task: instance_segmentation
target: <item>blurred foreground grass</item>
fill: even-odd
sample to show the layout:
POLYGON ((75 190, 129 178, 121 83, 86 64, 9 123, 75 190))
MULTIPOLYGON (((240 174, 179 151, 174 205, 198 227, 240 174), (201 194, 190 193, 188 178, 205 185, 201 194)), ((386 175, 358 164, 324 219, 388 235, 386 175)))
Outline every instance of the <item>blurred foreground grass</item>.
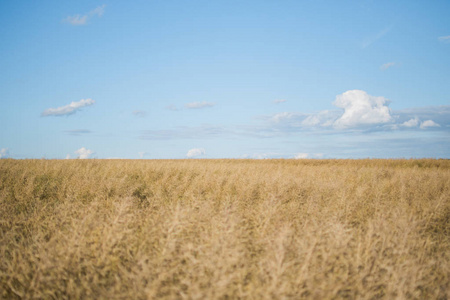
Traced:
POLYGON ((72 298, 111 299, 333 299, 394 299, 447 299, 450 294, 450 161, 446 160, 13 160, 0 160, 0 297, 6 299, 33 298, 56 299, 72 298))

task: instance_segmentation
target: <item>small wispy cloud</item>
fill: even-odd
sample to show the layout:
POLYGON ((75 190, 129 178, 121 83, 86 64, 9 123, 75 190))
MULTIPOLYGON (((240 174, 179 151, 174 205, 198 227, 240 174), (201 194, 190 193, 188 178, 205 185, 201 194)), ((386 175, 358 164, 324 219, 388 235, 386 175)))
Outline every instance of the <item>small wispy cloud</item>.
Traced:
POLYGON ((195 149, 191 149, 187 152, 186 157, 191 158, 202 156, 206 154, 206 153, 205 149, 201 148, 193 148, 195 149))
POLYGON ((148 114, 144 111, 140 110, 134 110, 132 113, 134 116, 143 118, 144 117, 148 114))
POLYGON ((412 128, 419 126, 420 121, 419 120, 416 116, 415 118, 411 118, 410 120, 404 122, 400 125, 401 127, 412 128))
POLYGON ((296 159, 321 159, 325 156, 324 155, 323 153, 296 153, 293 158, 296 159))
POLYGON ((232 133, 223 126, 212 125, 208 125, 204 125, 195 127, 178 127, 173 129, 157 130, 147 130, 141 131, 140 139, 147 140, 159 140, 182 139, 208 139, 220 137, 232 133))
POLYGON ((420 126, 421 129, 423 129, 435 127, 439 127, 441 126, 432 120, 427 120, 423 122, 422 122, 420 126))
POLYGON ((45 111, 40 114, 44 117, 49 116, 67 116, 75 113, 83 107, 92 105, 96 102, 95 101, 91 99, 83 99, 77 102, 72 102, 69 104, 61 107, 55 108, 49 108, 45 110, 45 111))
POLYGON ((177 111, 180 109, 176 107, 176 106, 172 104, 165 107, 167 110, 175 111, 177 111))
POLYGON ((273 103, 278 104, 283 103, 288 101, 284 99, 277 99, 273 101, 273 103))
POLYGON ((3 158, 8 158, 9 156, 9 149, 7 148, 4 148, 0 149, 0 159, 3 158))
POLYGON ((363 49, 368 47, 386 35, 392 28, 392 26, 389 26, 380 31, 376 34, 372 36, 367 37, 362 43, 361 46, 363 49))
POLYGON ((430 119, 422 122, 420 120, 418 117, 414 117, 407 121, 403 122, 400 126, 401 127, 411 129, 419 127, 421 129, 425 129, 432 128, 441 127, 439 124, 430 119))
POLYGON ((185 104, 185 108, 190 109, 198 109, 212 107, 216 104, 212 102, 202 101, 204 102, 193 102, 185 104))
POLYGON ((392 67, 397 63, 393 62, 387 62, 389 63, 382 64, 380 67, 380 69, 384 71, 385 70, 386 70, 391 67, 392 67))
POLYGON ((72 130, 67 130, 63 131, 68 135, 75 136, 80 136, 82 135, 91 133, 92 131, 85 129, 76 129, 72 130))
POLYGON ((148 155, 148 153, 143 151, 139 152, 138 151, 139 158, 142 159, 147 155, 148 155))
POLYGON ((450 35, 446 36, 444 36, 438 37, 438 40, 442 42, 445 42, 450 43, 450 35))
POLYGON ((242 156, 242 158, 247 159, 267 159, 271 157, 272 153, 255 153, 251 154, 246 154, 242 156))
POLYGON ((309 156, 309 154, 307 153, 297 153, 294 157, 294 159, 307 159, 309 156))
POLYGON ((78 14, 71 16, 66 17, 63 21, 70 24, 75 26, 86 25, 88 21, 89 20, 94 17, 97 16, 97 17, 101 17, 104 13, 106 6, 105 4, 102 5, 94 9, 83 15, 78 14))

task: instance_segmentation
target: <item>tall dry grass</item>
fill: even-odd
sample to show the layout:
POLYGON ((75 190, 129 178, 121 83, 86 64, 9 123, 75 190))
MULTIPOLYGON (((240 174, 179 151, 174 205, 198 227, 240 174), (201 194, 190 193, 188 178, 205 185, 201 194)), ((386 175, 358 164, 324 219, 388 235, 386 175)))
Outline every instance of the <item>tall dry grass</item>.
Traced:
POLYGON ((24 298, 63 299, 67 298, 116 299, 283 299, 448 299, 450 286, 450 162, 445 160, 151 160, 0 160, 0 297, 6 299, 24 298))

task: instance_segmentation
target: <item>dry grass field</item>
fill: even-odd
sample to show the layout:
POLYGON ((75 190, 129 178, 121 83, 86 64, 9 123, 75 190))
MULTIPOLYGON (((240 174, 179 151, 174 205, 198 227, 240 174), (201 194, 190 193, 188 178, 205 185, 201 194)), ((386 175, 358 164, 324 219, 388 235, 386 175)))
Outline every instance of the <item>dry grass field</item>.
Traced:
POLYGON ((448 299, 450 294, 450 160, 15 160, 0 160, 0 298, 5 299, 264 299, 448 299))

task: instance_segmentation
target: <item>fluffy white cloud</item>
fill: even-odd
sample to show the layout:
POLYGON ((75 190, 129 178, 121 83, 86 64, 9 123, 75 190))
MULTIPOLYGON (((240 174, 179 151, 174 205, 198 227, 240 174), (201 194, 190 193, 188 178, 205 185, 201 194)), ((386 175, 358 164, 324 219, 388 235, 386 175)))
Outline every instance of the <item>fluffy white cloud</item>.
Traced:
POLYGON ((206 153, 205 149, 201 148, 196 148, 189 150, 186 155, 189 159, 190 158, 201 156, 206 154, 206 153))
POLYGON ((197 109, 211 107, 215 105, 215 103, 204 101, 202 102, 195 102, 187 103, 185 106, 185 108, 190 109, 197 109))
POLYGON ((270 117, 270 121, 278 128, 290 129, 301 128, 332 128, 339 129, 366 128, 370 125, 379 125, 393 122, 394 119, 388 106, 389 100, 383 97, 378 97, 372 96, 361 90, 349 90, 342 94, 337 96, 333 104, 338 107, 343 109, 343 111, 333 110, 325 110, 310 114, 287 112, 278 113, 270 117))
POLYGON ((9 156, 9 150, 7 148, 3 148, 1 149, 0 150, 0 158, 8 158, 9 156))
POLYGON ((91 99, 83 99, 77 102, 72 102, 69 104, 61 107, 55 108, 49 108, 45 110, 45 111, 41 113, 41 116, 61 116, 74 114, 75 112, 79 110, 83 107, 92 105, 96 102, 95 101, 91 99))
MULTIPOLYGON (((90 157, 94 152, 92 150, 86 149, 84 146, 73 153, 77 154, 77 158, 82 159, 86 159, 90 158, 90 157)), ((70 155, 69 155, 65 157, 67 158, 66 159, 70 158, 70 155)))
POLYGON ((273 101, 273 103, 278 104, 283 103, 288 101, 284 99, 277 99, 273 101))
POLYGON ((435 127, 440 127, 440 125, 431 120, 427 120, 423 122, 422 122, 420 126, 421 129, 423 129, 435 127))
POLYGON ((71 16, 66 17, 63 21, 72 25, 77 26, 83 25, 87 24, 88 20, 95 16, 101 17, 104 13, 106 5, 102 5, 92 10, 86 14, 82 15, 79 14, 71 16))
POLYGON ((416 127, 419 125, 419 120, 416 116, 416 118, 413 118, 407 121, 406 121, 400 125, 403 127, 411 128, 416 127))
POLYGON ((386 70, 391 67, 395 65, 395 62, 389 62, 387 63, 386 63, 380 66, 381 71, 382 70, 386 70))
POLYGON ((450 35, 446 36, 442 36, 438 38, 439 41, 444 42, 450 42, 450 35))
POLYGON ((419 127, 421 128, 419 129, 423 129, 435 127, 439 127, 441 126, 432 120, 428 120, 421 122, 420 122, 419 118, 415 117, 401 124, 400 126, 408 128, 412 128, 419 127))
POLYGON ((293 157, 296 159, 305 159, 309 157, 309 154, 307 153, 298 153, 293 157))
POLYGON ((388 108, 389 100, 383 97, 378 97, 372 96, 361 90, 350 90, 337 96, 333 104, 344 110, 324 110, 314 113, 288 112, 282 112, 269 116, 259 117, 266 122, 265 126, 244 129, 250 134, 255 133, 260 137, 277 136, 289 134, 295 134, 303 130, 313 130, 317 132, 323 130, 330 132, 334 129, 342 131, 349 130, 380 131, 404 129, 415 130, 434 127, 444 131, 450 131, 450 105, 433 106, 412 108, 392 111, 388 108), (428 120, 423 122, 420 120, 428 120))
POLYGON ((334 122, 334 127, 342 129, 355 127, 363 125, 383 124, 388 123, 393 121, 393 117, 391 116, 389 106, 388 108, 389 100, 383 97, 378 97, 372 96, 361 90, 351 90, 337 96, 333 104, 338 107, 344 109, 343 115, 334 122))

